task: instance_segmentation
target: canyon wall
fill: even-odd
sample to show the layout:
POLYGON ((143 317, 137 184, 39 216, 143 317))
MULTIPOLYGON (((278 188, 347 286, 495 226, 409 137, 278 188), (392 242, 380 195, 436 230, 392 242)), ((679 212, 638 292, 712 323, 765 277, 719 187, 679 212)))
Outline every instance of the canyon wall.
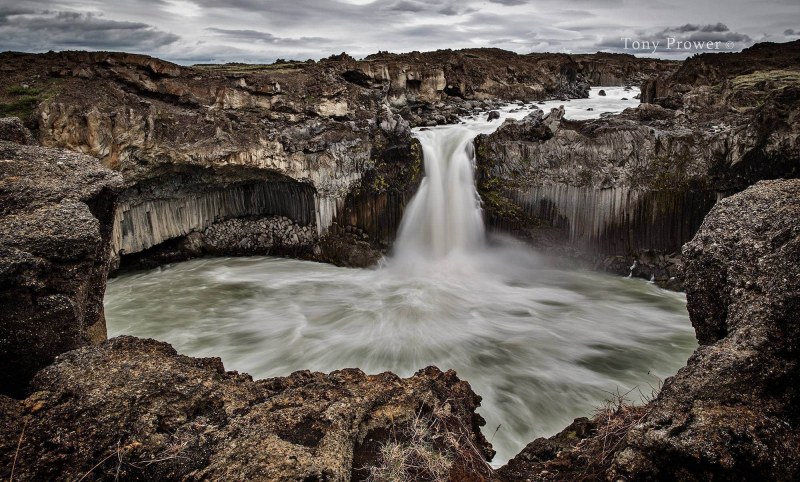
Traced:
MULTIPOLYGON (((572 57, 563 54, 521 55, 493 49, 397 54, 380 53, 358 61, 344 54, 315 62, 282 62, 270 65, 227 64, 183 67, 149 57, 118 53, 61 52, 36 55, 1 53, 4 80, 15 89, 0 93, 0 104, 17 110, 41 144, 91 154, 122 174, 127 188, 120 205, 114 237, 115 253, 146 255, 161 244, 179 258, 186 237, 232 218, 258 219, 284 215, 300 228, 313 224, 318 238, 303 247, 304 255, 336 262, 341 245, 362 240, 374 251, 384 251, 391 244, 405 206, 423 174, 420 153, 410 135, 410 126, 453 122, 458 116, 489 109, 506 100, 584 97, 589 88, 572 57), (149 186, 163 182, 166 186, 159 198, 149 186), (309 195, 313 201, 313 220, 309 223, 307 209, 309 195), (287 206, 300 202, 296 211, 287 206)), ((188 248, 182 255, 191 256, 198 252, 188 248)))
POLYGON ((800 412, 797 336, 800 300, 800 180, 762 181, 738 194, 723 199, 711 210, 695 237, 682 249, 686 265, 686 292, 689 312, 700 346, 676 375, 667 379, 649 403, 635 408, 622 399, 613 401, 592 418, 578 419, 557 436, 535 440, 496 474, 500 480, 564 481, 581 480, 759 480, 792 481, 800 477, 800 440, 796 429, 800 412))
POLYGON ((533 114, 522 121, 508 121, 493 134, 476 139, 478 162, 478 186, 484 200, 488 222, 497 229, 510 231, 553 251, 585 259, 599 267, 622 274, 641 276, 676 287, 681 268, 679 250, 694 235, 706 213, 718 199, 739 191, 759 180, 800 176, 800 133, 794 120, 800 111, 800 43, 795 42, 726 56, 745 61, 732 61, 730 71, 722 71, 715 56, 697 56, 671 76, 649 80, 643 89, 643 98, 653 101, 654 92, 684 92, 678 96, 669 93, 657 104, 646 103, 615 116, 604 116, 597 120, 575 121, 565 120, 561 111, 533 114), (697 85, 678 84, 691 75, 686 70, 715 73, 697 77, 697 85))

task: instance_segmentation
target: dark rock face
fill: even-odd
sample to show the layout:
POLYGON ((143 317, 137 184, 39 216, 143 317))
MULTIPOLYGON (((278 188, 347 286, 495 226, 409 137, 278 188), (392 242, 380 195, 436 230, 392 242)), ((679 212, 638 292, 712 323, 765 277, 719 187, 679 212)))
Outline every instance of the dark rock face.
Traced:
POLYGON ((733 67, 726 70, 714 55, 694 58, 669 78, 662 77, 643 87, 643 99, 671 92, 661 104, 645 104, 617 115, 586 121, 562 121, 545 126, 542 120, 532 117, 521 123, 508 122, 492 135, 477 138, 479 189, 487 206, 487 221, 494 227, 530 238, 543 247, 586 259, 589 263, 623 274, 633 274, 671 284, 680 276, 680 263, 653 263, 649 260, 680 257, 680 247, 694 235, 706 213, 718 198, 740 191, 760 180, 800 177, 800 132, 793 120, 800 111, 800 75, 796 69, 798 41, 727 55, 733 67), (694 84, 679 84, 689 77, 688 68, 695 72, 714 72, 692 77, 694 84))
POLYGON ((612 472, 632 479, 690 477, 695 480, 797 480, 800 475, 800 437, 796 428, 800 418, 798 343, 800 337, 800 180, 761 182, 741 193, 721 201, 712 211, 696 236, 684 249, 687 276, 686 287, 689 312, 701 346, 678 374, 667 381, 644 422, 628 433, 627 448, 616 456, 612 472))
MULTIPOLYGON (((406 202, 419 181, 421 170, 408 126, 443 124, 495 108, 502 101, 586 97, 589 86, 573 58, 563 54, 520 55, 493 48, 394 55, 382 53, 357 61, 344 54, 317 62, 283 62, 259 67, 234 64, 182 67, 150 57, 119 53, 62 52, 37 55, 2 53, 3 81, 24 95, 26 104, 20 114, 42 144, 91 154, 122 173, 128 189, 116 227, 120 231, 125 212, 138 222, 126 225, 127 238, 137 241, 114 249, 126 256, 142 253, 162 243, 180 244, 181 239, 218 221, 235 217, 285 215, 301 226, 308 225, 303 219, 260 207, 258 195, 252 205, 240 202, 241 209, 228 213, 199 207, 193 191, 210 190, 224 197, 226 190, 257 178, 266 183, 278 178, 303 184, 312 190, 314 224, 323 243, 329 226, 354 227, 368 234, 373 248, 384 251, 391 243, 406 202), (178 191, 136 199, 149 183, 184 175, 189 168, 205 171, 205 179, 195 185, 184 183, 178 191), (177 206, 184 206, 183 217, 154 232, 143 213, 156 221, 168 218, 177 206)), ((638 61, 621 56, 599 62, 630 77, 638 70, 648 72, 651 61, 638 61)), ((0 92, 0 103, 8 110, 22 101, 10 92, 0 92)))
POLYGON ((745 191, 720 201, 711 211, 693 240, 684 247, 688 309, 701 345, 675 377, 668 378, 656 398, 642 407, 614 406, 552 438, 537 440, 497 473, 507 480, 760 480, 792 481, 800 478, 800 436, 796 428, 800 418, 798 354, 800 299, 800 180, 761 181, 745 191))
POLYGON ((573 55, 579 73, 593 86, 615 86, 638 85, 650 77, 658 75, 667 75, 676 71, 680 66, 682 62, 655 59, 639 58, 629 54, 616 54, 599 52, 595 54, 583 55, 573 55))
POLYGON ((94 158, 58 150, 0 142, 0 294, 0 363, 4 368, 0 374, 0 392, 18 396, 36 371, 49 364, 58 353, 105 340, 106 332, 103 305, 115 198, 123 186, 120 175, 104 167, 94 158))
POLYGON ((453 373, 430 367, 405 380, 389 373, 369 377, 356 368, 328 373, 297 372, 287 377, 255 381, 248 375, 225 371, 219 358, 197 359, 179 355, 166 343, 120 336, 99 346, 68 352, 35 377, 30 397, 19 402, 0 396, 0 475, 8 480, 13 465, 16 480, 77 480, 84 476, 93 480, 197 480, 330 481, 363 480, 374 466, 382 464, 378 450, 387 442, 402 445, 412 440, 411 426, 424 422, 429 432, 424 445, 448 458, 450 480, 488 480, 491 471, 486 462, 494 452, 478 430, 483 421, 474 411, 481 400, 453 373))
POLYGON ((29 145, 34 144, 34 140, 29 130, 25 127, 20 119, 16 117, 9 117, 5 118, 0 118, 0 141, 6 141, 23 145, 29 145))

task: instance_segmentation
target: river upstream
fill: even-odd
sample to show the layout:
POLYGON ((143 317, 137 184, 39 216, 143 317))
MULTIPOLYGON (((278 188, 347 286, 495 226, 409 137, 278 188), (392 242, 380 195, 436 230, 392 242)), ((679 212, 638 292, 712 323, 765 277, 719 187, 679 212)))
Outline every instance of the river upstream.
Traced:
MULTIPOLYGON (((426 177, 407 209, 394 251, 379 268, 367 270, 340 268, 326 264, 266 257, 202 259, 119 276, 108 283, 105 305, 109 336, 127 334, 167 341, 184 355, 221 357, 227 369, 250 373, 256 378, 283 376, 301 368, 324 372, 355 366, 371 374, 389 370, 405 377, 428 365, 455 370, 483 399, 481 413, 488 422, 483 431, 498 453, 493 464, 502 464, 536 437, 551 435, 579 416, 587 415, 618 391, 635 401, 653 391, 663 379, 681 368, 696 345, 682 294, 665 291, 645 281, 609 276, 593 272, 564 270, 522 244, 503 238, 486 239, 473 179, 472 137, 496 129, 505 118, 522 118, 533 109, 504 108, 500 120, 468 119, 465 124, 417 131, 425 156, 426 177)), ((564 104, 567 118, 587 118, 637 105, 636 92, 610 86, 602 98, 595 87, 589 99, 545 103, 543 110, 564 104)))

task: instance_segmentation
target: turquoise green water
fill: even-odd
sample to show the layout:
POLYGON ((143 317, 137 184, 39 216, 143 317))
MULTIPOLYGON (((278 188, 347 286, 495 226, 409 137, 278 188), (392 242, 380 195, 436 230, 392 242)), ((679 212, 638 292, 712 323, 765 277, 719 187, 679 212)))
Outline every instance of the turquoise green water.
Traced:
POLYGON ((227 368, 250 373, 257 378, 281 376, 300 369, 323 371, 355 366, 371 374, 389 370, 405 377, 428 365, 455 370, 484 398, 480 412, 488 421, 484 430, 498 452, 495 463, 503 463, 536 437, 556 433, 575 417, 589 415, 614 391, 645 393, 682 367, 696 345, 682 294, 664 291, 644 281, 553 268, 533 252, 508 245, 477 255, 455 254, 427 264, 390 266, 377 270, 357 270, 310 262, 270 258, 217 258, 192 261, 150 271, 125 274, 109 282, 106 297, 106 314, 110 336, 128 334, 168 341, 181 353, 196 356, 221 356, 227 368))

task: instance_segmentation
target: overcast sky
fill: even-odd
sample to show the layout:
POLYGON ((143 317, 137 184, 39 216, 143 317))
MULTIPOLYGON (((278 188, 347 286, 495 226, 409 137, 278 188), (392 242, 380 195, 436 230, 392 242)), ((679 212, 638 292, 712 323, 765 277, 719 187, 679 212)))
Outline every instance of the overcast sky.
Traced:
POLYGON ((677 41, 718 41, 713 49, 737 51, 759 41, 786 41, 800 38, 800 0, 684 0, 662 1, 594 0, 424 0, 30 0, 0 0, 0 50, 39 52, 51 50, 113 50, 143 53, 185 64, 204 62, 270 62, 276 59, 317 59, 345 51, 357 58, 381 50, 400 52, 446 48, 496 47, 519 52, 594 52, 600 50, 680 59, 699 50, 678 48, 677 41), (650 45, 635 44, 647 40, 650 45))

